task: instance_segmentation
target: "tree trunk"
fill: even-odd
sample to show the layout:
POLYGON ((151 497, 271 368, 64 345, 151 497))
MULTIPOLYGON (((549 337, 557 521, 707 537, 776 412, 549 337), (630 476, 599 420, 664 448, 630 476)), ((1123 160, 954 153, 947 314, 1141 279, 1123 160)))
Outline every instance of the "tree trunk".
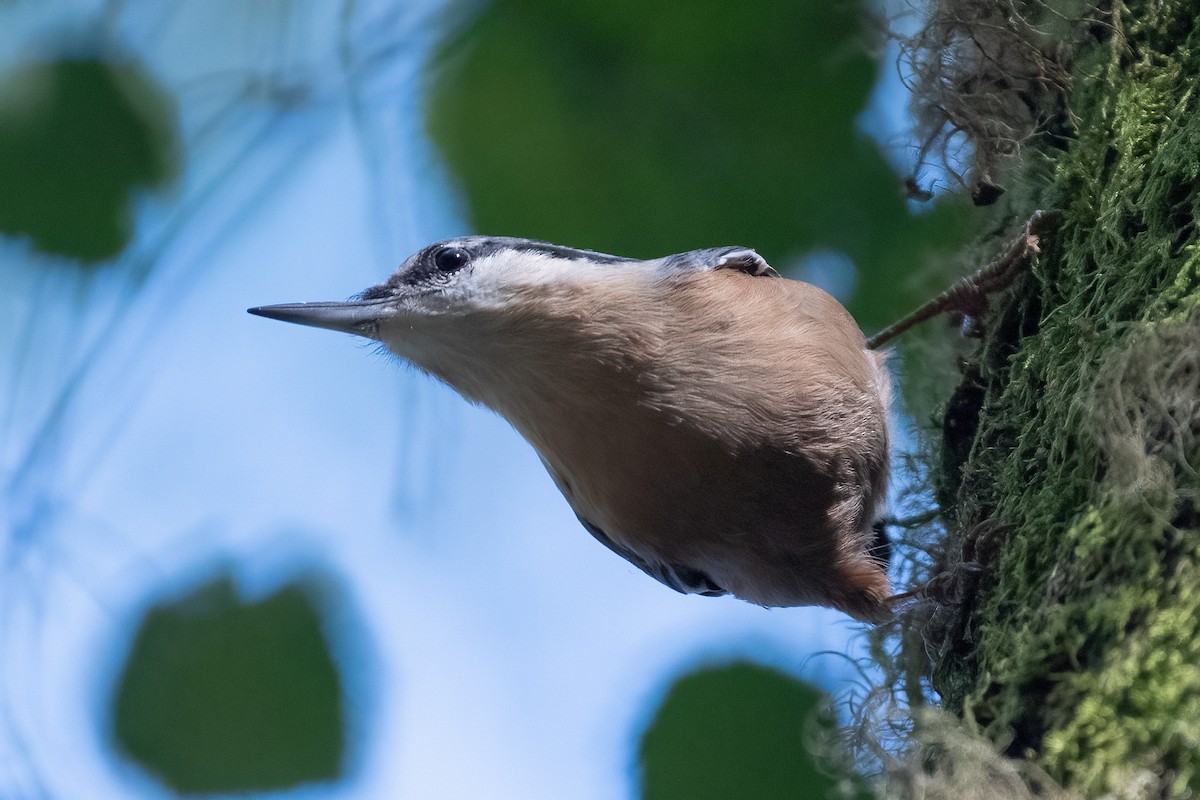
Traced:
MULTIPOLYGON (((972 559, 986 568, 965 605, 911 611, 906 625, 922 624, 916 645, 932 656, 928 672, 945 708, 973 722, 1014 757, 1031 760, 1064 785, 1090 796, 1150 789, 1149 797, 1200 793, 1200 239, 1197 229, 1200 148, 1200 10, 1192 0, 1137 0, 1105 10, 1087 9, 1087 30, 1075 26, 1070 50, 1039 47, 1070 76, 1065 99, 1072 130, 1061 136, 1045 136, 1047 111, 1040 107, 1043 134, 1001 178, 1010 223, 1039 208, 1061 211, 1035 263, 991 316, 978 357, 946 408, 942 461, 934 479, 949 533, 944 566, 972 559)), ((1023 8, 1026 18, 1054 19, 1042 3, 1023 8)))

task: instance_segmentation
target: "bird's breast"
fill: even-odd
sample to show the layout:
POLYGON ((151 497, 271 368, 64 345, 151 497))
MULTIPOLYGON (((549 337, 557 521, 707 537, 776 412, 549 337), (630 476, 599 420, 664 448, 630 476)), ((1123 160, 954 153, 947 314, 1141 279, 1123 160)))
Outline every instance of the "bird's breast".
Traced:
MULTIPOLYGON (((855 601, 835 597, 845 565, 865 557, 870 523, 887 477, 886 373, 849 316, 829 295, 793 281, 708 272, 659 291, 653 304, 627 297, 623 308, 596 302, 594 309, 526 322, 521 342, 510 339, 488 366, 493 375, 480 399, 501 413, 534 445, 576 513, 622 549, 645 561, 699 570, 739 597, 765 605, 825 604, 852 609, 855 601)), ((886 576, 877 567, 868 575, 872 596, 887 591, 886 576)))

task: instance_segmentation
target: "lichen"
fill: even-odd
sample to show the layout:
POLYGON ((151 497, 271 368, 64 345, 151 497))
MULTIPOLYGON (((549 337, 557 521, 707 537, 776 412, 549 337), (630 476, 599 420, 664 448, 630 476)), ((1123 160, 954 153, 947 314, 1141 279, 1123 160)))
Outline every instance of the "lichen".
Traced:
POLYGON ((909 685, 931 686, 945 708, 1005 748, 1006 755, 1039 764, 1055 780, 1088 796, 1179 796, 1200 791, 1200 319, 1200 96, 1200 25, 1191 2, 1147 0, 1114 5, 1094 43, 1077 51, 1068 102, 1077 135, 1064 147, 1028 152, 1004 177, 1011 191, 989 224, 995 230, 1039 207, 1060 210, 1062 219, 1028 276, 1001 302, 967 376, 966 402, 950 410, 969 424, 947 425, 943 452, 956 456, 932 475, 949 534, 935 546, 934 570, 951 568, 966 546, 987 568, 970 604, 952 608, 917 604, 899 623, 897 639, 909 685), (977 541, 983 528, 993 541, 981 557, 977 541))
POLYGON ((1064 120, 1057 119, 1071 78, 1063 63, 1064 48, 1081 26, 1062 23, 1079 19, 1086 4, 1079 0, 1058 0, 1053 9, 1039 2, 1016 0, 929 0, 924 25, 915 35, 902 39, 902 60, 913 97, 912 107, 921 144, 917 172, 930 160, 938 161, 968 187, 974 200, 981 205, 993 203, 1003 189, 996 182, 1005 162, 1015 156, 1035 137, 1056 133, 1064 120))

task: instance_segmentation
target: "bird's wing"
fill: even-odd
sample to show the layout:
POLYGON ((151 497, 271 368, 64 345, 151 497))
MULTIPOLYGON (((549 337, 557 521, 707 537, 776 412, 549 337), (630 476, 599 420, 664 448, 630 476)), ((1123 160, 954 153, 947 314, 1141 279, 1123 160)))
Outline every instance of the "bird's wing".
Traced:
POLYGON ((597 526, 580 516, 579 521, 596 539, 612 551, 628 561, 650 576, 678 592, 685 594, 699 594, 705 596, 721 596, 729 593, 719 586, 705 573, 696 569, 672 565, 655 559, 649 560, 635 552, 616 543, 597 526))
POLYGON ((678 592, 686 594, 699 594, 705 596, 721 596, 729 593, 700 570, 667 563, 656 557, 644 555, 617 543, 599 527, 581 515, 575 507, 574 493, 564 479, 549 462, 542 458, 542 462, 562 494, 576 512, 578 519, 588 532, 607 548, 655 579, 678 592))
POLYGON ((737 246, 727 246, 689 251, 658 259, 660 267, 667 272, 701 270, 732 269, 756 276, 778 276, 777 272, 753 249, 737 246))

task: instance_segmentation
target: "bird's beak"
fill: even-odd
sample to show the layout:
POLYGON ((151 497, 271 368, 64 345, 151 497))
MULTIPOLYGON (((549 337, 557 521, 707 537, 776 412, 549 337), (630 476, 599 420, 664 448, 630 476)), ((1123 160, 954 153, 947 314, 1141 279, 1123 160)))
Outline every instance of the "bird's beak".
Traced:
POLYGON ((371 301, 294 303, 250 308, 249 313, 267 318, 374 338, 375 325, 388 313, 387 302, 371 301))

